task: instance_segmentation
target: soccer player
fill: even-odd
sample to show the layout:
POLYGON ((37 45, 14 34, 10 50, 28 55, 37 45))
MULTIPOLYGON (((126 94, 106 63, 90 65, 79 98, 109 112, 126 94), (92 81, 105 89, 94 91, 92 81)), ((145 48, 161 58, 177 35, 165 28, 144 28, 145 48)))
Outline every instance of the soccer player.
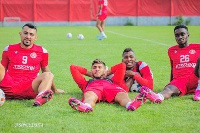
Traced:
POLYGON ((2 54, 2 58, 0 66, 0 87, 5 93, 7 99, 35 99, 33 105, 34 106, 39 106, 45 103, 51 99, 54 92, 63 93, 64 91, 56 88, 53 82, 53 75, 50 71, 48 67, 48 51, 41 46, 39 46, 33 43, 37 38, 37 27, 29 23, 28 23, 23 26, 21 31, 19 34, 21 39, 20 43, 9 45, 5 48, 2 54), (39 74, 40 69, 43 71, 39 74))
POLYGON ((188 39, 190 35, 186 26, 182 25, 179 25, 174 28, 174 31, 175 39, 178 44, 178 45, 173 46, 168 49, 168 55, 170 60, 171 66, 171 80, 169 84, 165 86, 163 91, 157 94, 156 94, 146 87, 146 88, 142 90, 147 93, 147 97, 150 101, 154 102, 158 102, 157 99, 160 102, 164 100, 164 99, 168 99, 172 96, 181 96, 187 94, 195 93, 193 100, 199 101, 200 99, 200 79, 199 81, 200 69, 199 65, 200 63, 200 45, 198 44, 189 44, 188 39))
POLYGON ((108 12, 107 14, 107 9, 108 1, 106 0, 99 0, 99 10, 97 15, 97 19, 96 26, 100 32, 100 35, 96 37, 100 40, 107 38, 106 34, 104 32, 105 20, 107 17, 108 12))
POLYGON ((122 54, 122 62, 126 64, 126 66, 125 79, 124 77, 125 82, 129 89, 129 91, 133 91, 140 92, 141 85, 142 86, 146 86, 152 90, 153 90, 153 76, 149 66, 144 62, 142 61, 136 61, 136 57, 134 51, 130 48, 125 48, 122 54))
POLYGON ((104 62, 98 59, 95 59, 92 64, 91 71, 89 71, 85 68, 80 66, 72 65, 70 66, 70 70, 73 78, 75 82, 76 82, 81 89, 83 93, 83 97, 82 101, 77 100, 79 99, 71 98, 68 100, 69 104, 72 108, 81 112, 89 112, 93 110, 93 108, 97 102, 105 101, 111 103, 115 102, 120 104, 121 106, 126 107, 127 110, 129 110, 133 111, 139 107, 142 103, 146 101, 142 92, 132 101, 130 99, 127 92, 122 88, 119 86, 123 81, 124 76, 126 67, 124 63, 116 64, 118 65, 112 66, 110 70, 106 71, 106 66, 104 62), (105 78, 107 74, 108 73, 114 73, 114 75, 111 79, 105 78), (92 77, 92 79, 87 81, 84 76, 92 77))

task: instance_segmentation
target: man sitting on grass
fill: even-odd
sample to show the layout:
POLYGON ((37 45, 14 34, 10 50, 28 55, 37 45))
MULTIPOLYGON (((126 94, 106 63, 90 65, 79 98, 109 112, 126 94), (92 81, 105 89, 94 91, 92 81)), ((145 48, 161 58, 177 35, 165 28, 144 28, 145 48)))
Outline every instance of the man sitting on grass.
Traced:
POLYGON ((195 94, 193 98, 194 101, 200 101, 200 78, 199 80, 200 72, 200 44, 189 44, 188 40, 190 33, 189 35, 188 28, 183 25, 179 25, 174 28, 174 34, 177 45, 173 46, 168 49, 168 55, 170 60, 171 66, 171 81, 165 86, 163 91, 157 94, 148 88, 143 89, 147 94, 147 98, 151 101, 157 103, 161 103, 164 99, 168 99, 172 97, 173 96, 182 96, 188 94, 195 94))
POLYGON ((132 102, 130 99, 127 92, 122 88, 119 86, 123 86, 124 82, 123 80, 126 69, 126 65, 123 63, 118 64, 114 66, 109 70, 108 71, 106 70, 106 66, 104 62, 98 59, 97 59, 93 61, 91 71, 89 71, 85 68, 80 66, 71 65, 70 68, 71 73, 73 78, 78 85, 81 89, 83 93, 83 97, 82 102, 77 99, 73 98, 68 99, 69 104, 72 108, 81 112, 89 112, 93 110, 93 108, 97 102, 102 102, 100 101, 111 103, 118 103, 122 106, 127 108, 125 109, 133 111, 136 109, 146 101, 145 94, 141 93, 137 95, 135 99, 132 102), (111 79, 105 78, 107 75, 107 73, 109 74, 113 73, 114 75, 111 79), (84 75, 87 76, 92 77, 92 79, 88 81, 85 79, 84 75))
POLYGON ((52 98, 53 92, 62 93, 65 91, 56 88, 53 82, 53 75, 50 71, 48 65, 48 54, 47 50, 42 47, 33 43, 37 38, 37 28, 33 24, 27 23, 22 27, 22 31, 19 34, 21 39, 20 43, 9 45, 5 48, 2 55, 2 59, 0 65, 0 87, 4 92, 6 96, 6 99, 35 99, 32 106, 40 106, 44 104, 52 98), (38 74, 41 68, 42 73, 39 76, 38 74))

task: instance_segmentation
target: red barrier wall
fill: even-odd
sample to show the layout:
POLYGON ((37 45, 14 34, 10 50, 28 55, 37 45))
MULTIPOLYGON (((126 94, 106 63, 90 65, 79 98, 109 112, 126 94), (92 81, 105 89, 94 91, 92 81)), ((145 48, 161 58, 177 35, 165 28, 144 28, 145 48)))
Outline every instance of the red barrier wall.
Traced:
MULTIPOLYGON (((38 22, 53 21, 57 22, 58 21, 86 21, 95 20, 98 9, 98 0, 0 0, 0 21, 3 21, 3 17, 20 17, 22 21, 34 21, 38 22)), ((108 6, 109 16, 181 16, 179 15, 188 16, 200 16, 200 0, 108 0, 108 6)))

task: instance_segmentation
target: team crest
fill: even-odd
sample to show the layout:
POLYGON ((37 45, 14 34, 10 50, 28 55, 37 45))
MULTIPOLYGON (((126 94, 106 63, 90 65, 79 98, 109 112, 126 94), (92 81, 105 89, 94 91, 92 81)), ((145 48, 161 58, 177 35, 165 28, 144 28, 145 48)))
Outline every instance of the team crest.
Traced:
POLYGON ((34 52, 30 54, 31 59, 32 58, 36 58, 37 56, 38 55, 34 52))
POLYGON ((15 54, 19 53, 17 52, 19 51, 15 51, 15 54))
POLYGON ((196 52, 196 51, 192 49, 192 50, 189 51, 190 54, 195 54, 196 52))
POLYGON ((174 53, 177 53, 177 50, 174 50, 174 53))

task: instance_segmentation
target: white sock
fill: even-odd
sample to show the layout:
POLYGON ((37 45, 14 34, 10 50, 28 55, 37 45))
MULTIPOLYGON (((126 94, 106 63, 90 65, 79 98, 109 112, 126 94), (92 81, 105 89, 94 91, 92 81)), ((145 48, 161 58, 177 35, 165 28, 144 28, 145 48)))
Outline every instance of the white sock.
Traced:
POLYGON ((160 93, 157 94, 162 101, 164 100, 164 96, 160 93))
POLYGON ((43 93, 43 90, 42 92, 40 92, 36 95, 39 95, 43 93))
POLYGON ((196 90, 200 90, 200 78, 198 81, 198 85, 196 89, 196 90))
POLYGON ((132 102, 129 102, 126 104, 126 108, 128 108, 131 103, 132 102))
POLYGON ((102 36, 106 36, 104 32, 102 30, 101 34, 102 36))
POLYGON ((87 104, 87 106, 92 108, 92 106, 88 103, 84 103, 86 106, 87 104))

